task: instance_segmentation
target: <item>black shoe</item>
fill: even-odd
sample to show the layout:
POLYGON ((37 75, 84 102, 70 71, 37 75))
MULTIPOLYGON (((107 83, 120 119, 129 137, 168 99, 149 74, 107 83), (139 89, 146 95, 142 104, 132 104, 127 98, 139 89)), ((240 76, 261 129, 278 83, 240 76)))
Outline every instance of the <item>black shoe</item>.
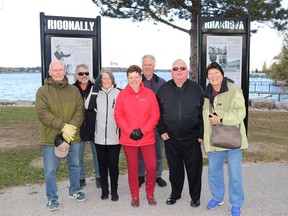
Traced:
POLYGON ((101 199, 104 200, 108 199, 109 195, 108 197, 109 193, 109 190, 108 189, 104 189, 104 191, 102 188, 102 192, 101 199))
POLYGON ((114 201, 118 201, 119 197, 117 193, 118 192, 111 194, 111 200, 114 201))
POLYGON ((190 204, 192 208, 193 207, 197 207, 200 206, 200 199, 199 199, 195 201, 191 200, 190 204))
POLYGON ((108 195, 101 195, 101 199, 104 200, 108 199, 108 195))
POLYGON ((100 178, 96 178, 96 188, 101 188, 101 179, 100 178))
POLYGON ((83 189, 83 188, 86 184, 86 180, 84 179, 80 179, 80 190, 83 189))
POLYGON ((156 179, 156 183, 159 185, 157 186, 163 187, 167 186, 167 184, 165 180, 160 177, 159 177, 157 178, 156 179))
POLYGON ((181 198, 182 197, 178 198, 173 198, 170 196, 166 201, 167 206, 168 205, 172 205, 175 204, 177 200, 181 198))
POLYGON ((138 177, 139 181, 139 186, 140 188, 142 184, 145 183, 145 177, 144 176, 140 176, 138 177))

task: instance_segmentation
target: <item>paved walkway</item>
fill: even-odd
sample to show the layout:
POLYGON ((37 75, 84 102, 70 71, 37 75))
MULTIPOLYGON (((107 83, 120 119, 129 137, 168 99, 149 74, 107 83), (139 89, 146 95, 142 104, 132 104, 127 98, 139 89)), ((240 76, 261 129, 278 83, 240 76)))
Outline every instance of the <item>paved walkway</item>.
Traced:
MULTIPOLYGON (((59 183, 59 195, 60 209, 51 213, 46 209, 45 185, 29 185, 4 189, 0 191, 0 216, 14 216, 18 215, 29 216, 52 216, 83 216, 118 216, 122 215, 127 216, 207 216, 230 216, 230 207, 227 194, 226 195, 224 205, 213 211, 206 210, 206 204, 210 198, 210 194, 207 179, 207 167, 204 167, 203 174, 203 181, 201 201, 200 207, 196 208, 190 207, 190 199, 188 195, 187 178, 185 181, 185 187, 182 194, 182 197, 175 205, 169 206, 164 203, 170 193, 170 183, 167 187, 161 188, 157 185, 155 189, 156 206, 149 206, 145 197, 145 191, 143 186, 141 187, 140 198, 140 205, 137 209, 130 206, 130 195, 127 180, 127 175, 121 175, 119 179, 119 188, 118 192, 120 198, 117 202, 113 202, 109 199, 104 201, 100 198, 101 194, 101 190, 96 188, 94 178, 89 178, 86 186, 83 190, 89 198, 84 202, 78 202, 72 199, 68 198, 68 181, 59 183)), ((243 179, 246 201, 242 211, 242 216, 284 216, 288 215, 288 164, 243 164, 243 179)), ((168 171, 164 171, 163 178, 168 181, 168 171)))

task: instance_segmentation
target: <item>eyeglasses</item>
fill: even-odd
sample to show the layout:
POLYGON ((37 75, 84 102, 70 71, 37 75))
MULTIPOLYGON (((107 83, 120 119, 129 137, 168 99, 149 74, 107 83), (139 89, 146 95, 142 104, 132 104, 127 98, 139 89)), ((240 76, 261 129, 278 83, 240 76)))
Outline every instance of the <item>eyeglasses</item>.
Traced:
POLYGON ((84 76, 83 75, 89 76, 89 72, 78 72, 79 77, 80 76, 84 76))
POLYGON ((61 73, 65 71, 64 69, 51 69, 53 70, 51 71, 56 73, 57 72, 61 72, 61 73))
POLYGON ((181 70, 182 71, 186 70, 186 67, 173 67, 172 70, 175 71, 181 70))

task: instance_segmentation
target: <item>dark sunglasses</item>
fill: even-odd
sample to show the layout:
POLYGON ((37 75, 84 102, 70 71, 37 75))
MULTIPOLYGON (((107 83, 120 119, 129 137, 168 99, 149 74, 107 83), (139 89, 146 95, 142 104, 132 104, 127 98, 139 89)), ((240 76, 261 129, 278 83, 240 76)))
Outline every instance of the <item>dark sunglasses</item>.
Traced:
POLYGON ((178 71, 180 69, 182 71, 186 70, 186 67, 173 67, 172 70, 174 71, 178 71))
POLYGON ((78 72, 79 77, 80 76, 83 76, 85 74, 87 76, 89 76, 89 72, 78 72))

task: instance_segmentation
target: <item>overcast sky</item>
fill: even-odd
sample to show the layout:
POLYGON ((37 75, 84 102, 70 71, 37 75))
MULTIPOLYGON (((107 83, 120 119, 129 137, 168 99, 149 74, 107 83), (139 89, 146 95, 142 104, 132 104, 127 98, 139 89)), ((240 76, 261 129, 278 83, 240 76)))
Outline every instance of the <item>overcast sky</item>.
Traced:
MULTIPOLYGON (((0 0, 0 67, 28 67, 41 66, 40 51, 40 20, 39 15, 42 11, 46 15, 55 16, 64 16, 93 18, 99 15, 99 11, 95 4, 90 0, 0 0)), ((102 57, 102 66, 106 67, 110 65, 110 61, 117 62, 119 67, 127 67, 132 64, 140 64, 142 56, 147 53, 152 54, 156 57, 156 68, 170 68, 172 63, 175 59, 182 58, 188 63, 190 53, 189 38, 188 34, 172 28, 163 24, 156 26, 152 22, 133 23, 129 20, 112 19, 101 17, 102 57)), ((275 30, 272 30, 267 27, 263 27, 254 35, 250 38, 251 47, 250 69, 255 70, 256 68, 260 71, 265 60, 269 66, 275 55, 280 53, 282 45, 282 39, 275 30)), ((288 0, 283 1, 287 4, 288 0)))

